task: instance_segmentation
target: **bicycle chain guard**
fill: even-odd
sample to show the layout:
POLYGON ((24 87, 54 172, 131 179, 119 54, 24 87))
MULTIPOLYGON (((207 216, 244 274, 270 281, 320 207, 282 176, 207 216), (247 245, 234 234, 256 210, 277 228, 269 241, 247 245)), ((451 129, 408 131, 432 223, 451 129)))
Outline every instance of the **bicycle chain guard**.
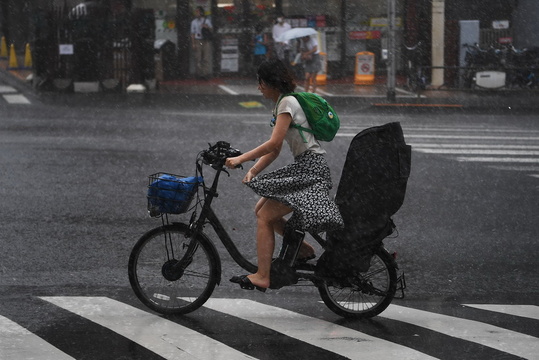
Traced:
POLYGON ((270 280, 270 289, 279 289, 286 286, 297 284, 299 277, 296 272, 295 268, 289 266, 281 259, 278 258, 273 261, 271 265, 270 280))

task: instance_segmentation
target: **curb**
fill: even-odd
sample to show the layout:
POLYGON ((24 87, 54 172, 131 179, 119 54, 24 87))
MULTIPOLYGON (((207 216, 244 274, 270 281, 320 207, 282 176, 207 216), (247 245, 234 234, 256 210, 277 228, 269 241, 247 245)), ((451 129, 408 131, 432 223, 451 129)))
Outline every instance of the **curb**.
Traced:
MULTIPOLYGON (((343 105, 367 107, 377 109, 401 109, 444 109, 448 110, 471 109, 486 109, 490 111, 513 110, 539 111, 539 90, 481 90, 469 91, 447 90, 426 90, 418 96, 397 96, 396 102, 390 102, 384 97, 367 94, 361 95, 337 94, 326 98, 335 106, 343 105)), ((142 97, 145 104, 152 103, 158 104, 164 101, 177 101, 200 102, 204 104, 224 102, 249 102, 256 101, 264 103, 263 97, 259 94, 229 94, 215 93, 215 81, 198 85, 202 90, 196 93, 175 92, 168 87, 166 91, 154 91, 139 93, 112 93, 108 92, 90 93, 61 93, 72 98, 83 98, 91 102, 106 98, 116 98, 131 103, 142 97)), ((32 72, 25 70, 8 70, 4 61, 0 60, 0 79, 22 92, 29 92, 34 96, 40 98, 56 98, 59 92, 42 92, 35 89, 25 78, 32 72)), ((383 93, 384 85, 379 84, 372 87, 372 93, 383 93)))

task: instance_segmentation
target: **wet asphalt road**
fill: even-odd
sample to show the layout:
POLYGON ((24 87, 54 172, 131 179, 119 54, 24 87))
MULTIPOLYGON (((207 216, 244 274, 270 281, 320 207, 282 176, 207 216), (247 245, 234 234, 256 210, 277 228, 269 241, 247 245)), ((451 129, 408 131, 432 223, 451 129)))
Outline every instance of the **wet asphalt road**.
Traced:
MULTIPOLYGON (((107 296, 143 309, 129 289, 126 266, 129 252, 137 238, 159 223, 147 216, 145 193, 148 175, 160 171, 193 175, 195 154, 210 144, 223 139, 242 150, 247 150, 261 143, 270 133, 269 121, 270 105, 257 97, 264 107, 248 110, 238 105, 239 100, 202 98, 183 99, 115 96, 110 98, 60 95, 38 99, 28 95, 32 103, 27 105, 0 104, 0 137, 2 177, 2 221, 0 265, 1 315, 15 319, 47 338, 74 319, 39 300, 36 296, 107 296)), ((342 134, 326 146, 334 180, 338 182, 347 147, 353 135, 367 127, 400 120, 408 142, 414 146, 412 171, 405 203, 395 217, 400 237, 386 241, 386 246, 399 254, 398 262, 408 279, 407 298, 396 304, 458 315, 461 303, 537 304, 538 282, 536 248, 539 125, 534 111, 492 113, 490 108, 458 109, 400 109, 374 108, 369 104, 346 101, 338 108, 342 121, 342 134), (459 157, 481 157, 471 152, 491 144, 514 149, 531 146, 530 156, 502 154, 505 158, 532 159, 513 162, 465 161, 459 157), (423 151, 430 144, 459 144, 464 150, 462 154, 423 151)), ((240 183, 244 172, 238 169, 222 180, 220 197, 215 202, 216 211, 247 257, 254 260, 254 219, 252 209, 257 197, 240 183)), ((339 319, 320 303, 317 292, 311 288, 287 288, 265 295, 242 291, 226 281, 229 277, 243 271, 222 251, 223 281, 213 298, 249 298, 331 321, 339 319)), ((211 332, 223 333, 204 319, 209 310, 201 309, 199 315, 177 322, 211 332)), ((151 358, 146 349, 136 347, 129 356, 119 352, 109 358, 151 358)), ((438 358, 444 358, 440 344, 414 346, 438 358)), ((358 326, 365 331, 394 340, 387 330, 358 326)), ((246 337, 232 340, 244 351, 251 342, 246 337)), ((524 323, 534 336, 539 336, 537 324, 524 323)), ((292 159, 287 154, 274 165, 280 166, 292 159)), ((93 333, 91 342, 104 337, 93 333)), ((484 359, 494 354, 486 351, 484 359)))

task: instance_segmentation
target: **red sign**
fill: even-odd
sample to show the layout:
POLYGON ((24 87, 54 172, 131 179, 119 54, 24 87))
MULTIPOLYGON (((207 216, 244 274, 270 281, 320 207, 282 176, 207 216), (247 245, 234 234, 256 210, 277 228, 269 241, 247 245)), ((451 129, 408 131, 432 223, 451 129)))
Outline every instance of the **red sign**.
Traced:
POLYGON ((513 38, 511 37, 501 37, 503 38, 499 38, 498 41, 501 44, 511 44, 513 42, 513 38))
POLYGON ((376 31, 352 31, 348 33, 348 36, 350 40, 359 40, 376 39, 380 39, 381 37, 381 31, 374 30, 376 31))
POLYGON ((370 64, 366 63, 363 63, 361 66, 361 71, 364 73, 369 73, 370 69, 370 64))

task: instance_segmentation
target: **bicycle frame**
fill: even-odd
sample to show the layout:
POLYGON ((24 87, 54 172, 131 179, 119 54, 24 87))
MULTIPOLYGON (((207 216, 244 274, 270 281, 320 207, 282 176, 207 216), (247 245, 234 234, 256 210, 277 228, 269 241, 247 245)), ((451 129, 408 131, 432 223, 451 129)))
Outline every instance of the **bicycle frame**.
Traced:
MULTIPOLYGON (((246 271, 254 274, 257 270, 257 266, 246 259, 241 253, 215 213, 211 206, 213 199, 218 196, 217 189, 220 177, 223 171, 229 174, 224 168, 217 168, 212 184, 209 188, 204 186, 204 203, 199 217, 192 219, 190 226, 193 232, 193 238, 197 238, 197 234, 202 233, 205 224, 209 223, 224 246, 235 262, 246 271)), ((314 265, 306 264, 298 268, 301 270, 307 270, 312 273, 297 272, 297 269, 293 267, 302 242, 305 234, 299 231, 289 230, 283 235, 283 243, 278 258, 275 259, 272 265, 272 279, 273 287, 280 287, 296 283, 299 278, 307 279, 314 282, 317 278, 314 274, 314 265)), ((192 255, 196 249, 196 241, 192 241, 183 259, 178 263, 178 267, 189 264, 188 260, 192 255)), ((326 243, 322 237, 317 234, 310 235, 324 248, 326 243)))

